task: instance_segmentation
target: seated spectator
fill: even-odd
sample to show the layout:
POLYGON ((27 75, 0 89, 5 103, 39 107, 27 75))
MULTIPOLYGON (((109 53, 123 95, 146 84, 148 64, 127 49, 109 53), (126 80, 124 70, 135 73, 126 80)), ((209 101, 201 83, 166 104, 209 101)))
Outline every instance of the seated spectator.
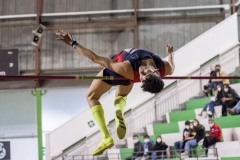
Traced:
POLYGON ((142 142, 140 141, 138 135, 134 135, 133 137, 134 147, 132 156, 126 158, 126 160, 141 160, 144 154, 144 150, 142 142))
POLYGON ((240 101, 238 101, 238 102, 232 109, 228 108, 227 109, 229 114, 234 115, 240 114, 240 101))
MULTIPOLYGON (((224 77, 229 75, 224 71, 222 70, 220 64, 216 64, 218 65, 215 65, 215 70, 217 78, 218 77, 224 77)), ((212 82, 216 83, 216 85, 220 84, 221 85, 225 84, 229 84, 229 79, 212 79, 212 82)))
POLYGON ((189 137, 190 133, 190 121, 185 121, 185 127, 183 131, 183 139, 180 141, 175 142, 174 145, 175 150, 179 153, 181 153, 184 149, 184 145, 183 145, 185 140, 186 142, 188 137, 189 137))
POLYGON ((144 145, 143 143, 144 150, 144 154, 141 160, 147 160, 151 158, 149 157, 151 157, 154 146, 150 139, 151 138, 147 135, 145 135, 144 138, 144 145))
MULTIPOLYGON (((208 83, 205 85, 204 86, 204 90, 203 90, 205 94, 205 96, 209 97, 207 96, 210 96, 208 95, 213 96, 213 90, 216 91, 217 89, 217 83, 216 82, 212 82, 212 79, 209 79, 208 83)), ((211 66, 210 77, 216 77, 217 75, 215 70, 215 66, 211 66)))
POLYGON ((185 143, 184 152, 180 155, 183 156, 188 156, 189 154, 190 148, 193 147, 197 146, 200 141, 202 141, 205 135, 204 132, 205 134, 205 127, 199 123, 200 122, 196 119, 194 119, 193 124, 194 128, 193 129, 193 134, 194 136, 189 140, 185 143))
POLYGON ((211 101, 204 106, 202 111, 197 115, 202 116, 203 112, 207 112, 208 116, 211 117, 213 116, 214 112, 214 106, 222 105, 223 92, 222 85, 220 84, 217 85, 217 90, 215 98, 211 99, 211 101))
POLYGON ((227 108, 232 108, 237 104, 239 100, 239 96, 236 91, 227 84, 224 84, 224 89, 222 101, 223 105, 222 103, 222 116, 227 116, 227 108))
POLYGON ((156 138, 156 142, 153 148, 154 152, 152 154, 152 160, 163 159, 167 157, 167 153, 166 150, 168 147, 168 145, 164 144, 166 143, 162 141, 162 137, 161 136, 157 136, 156 138))
POLYGON ((205 149, 205 155, 208 156, 208 148, 211 146, 216 144, 216 143, 221 141, 222 134, 221 131, 220 127, 215 123, 213 119, 209 119, 208 124, 209 122, 210 130, 210 134, 206 134, 203 142, 203 146, 205 149))

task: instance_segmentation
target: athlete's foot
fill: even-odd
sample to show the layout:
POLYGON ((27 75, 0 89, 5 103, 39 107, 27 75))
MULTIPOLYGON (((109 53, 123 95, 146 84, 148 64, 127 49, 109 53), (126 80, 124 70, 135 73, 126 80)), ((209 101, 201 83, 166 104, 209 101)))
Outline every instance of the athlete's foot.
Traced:
POLYGON ((125 137, 126 133, 126 127, 122 112, 120 111, 122 110, 117 110, 115 116, 115 121, 117 134, 119 138, 119 139, 123 139, 125 137))
POLYGON ((112 147, 114 144, 114 142, 111 136, 108 137, 103 139, 102 138, 97 149, 94 151, 92 153, 93 156, 102 155, 105 150, 112 147))

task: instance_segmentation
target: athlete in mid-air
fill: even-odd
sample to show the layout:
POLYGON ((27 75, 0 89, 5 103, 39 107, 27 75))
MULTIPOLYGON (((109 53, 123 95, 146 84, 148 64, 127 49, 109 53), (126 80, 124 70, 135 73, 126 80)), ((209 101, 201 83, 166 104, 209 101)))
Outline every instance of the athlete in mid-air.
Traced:
POLYGON ((125 49, 118 53, 114 55, 111 59, 97 55, 92 51, 86 48, 73 39, 73 36, 68 32, 64 30, 60 29, 56 33, 59 39, 63 41, 67 44, 72 46, 75 51, 91 60, 91 61, 100 65, 105 68, 99 72, 96 76, 112 76, 117 79, 125 79, 123 80, 107 80, 95 79, 90 86, 87 95, 87 100, 91 109, 92 114, 100 130, 102 137, 99 144, 98 148, 91 153, 94 155, 100 155, 107 149, 113 146, 114 142, 109 132, 105 123, 104 111, 99 101, 100 97, 112 87, 116 85, 116 98, 114 104, 116 108, 115 117, 116 129, 119 139, 124 139, 126 132, 126 128, 124 118, 124 108, 126 104, 126 97, 130 92, 135 82, 140 82, 142 83, 141 87, 143 91, 146 91, 152 93, 159 93, 164 88, 164 84, 161 78, 167 75, 171 75, 174 71, 173 52, 173 47, 169 45, 166 46, 166 50, 168 54, 168 59, 166 62, 157 55, 148 51, 141 49, 133 48, 129 49, 125 49))

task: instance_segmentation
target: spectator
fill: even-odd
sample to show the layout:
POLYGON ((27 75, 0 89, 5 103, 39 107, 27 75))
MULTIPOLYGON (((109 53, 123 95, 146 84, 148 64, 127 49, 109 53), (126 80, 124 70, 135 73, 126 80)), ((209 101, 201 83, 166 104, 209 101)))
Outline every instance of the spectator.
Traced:
POLYGON ((220 127, 215 123, 213 119, 209 119, 208 124, 209 122, 210 130, 210 134, 206 134, 203 142, 203 146, 205 149, 205 154, 207 157, 208 153, 208 148, 211 146, 216 144, 216 143, 221 141, 222 134, 221 131, 220 127))
POLYGON ((211 98, 211 101, 204 106, 202 111, 197 115, 202 116, 203 112, 207 112, 208 116, 211 117, 212 117, 212 116, 214 113, 214 106, 222 105, 223 104, 222 102, 223 94, 224 96, 222 85, 220 84, 217 85, 217 90, 215 98, 211 98))
POLYGON ((228 108, 227 109, 229 114, 234 115, 240 114, 240 101, 238 101, 238 102, 232 109, 228 108))
POLYGON ((175 150, 179 153, 181 153, 182 152, 184 148, 183 143, 184 145, 184 141, 187 141, 188 136, 189 138, 190 132, 190 121, 185 121, 185 127, 183 131, 183 139, 180 141, 175 142, 174 145, 175 150))
MULTIPOLYGON (((207 96, 210 96, 208 95, 213 96, 213 90, 216 91, 217 89, 217 83, 216 82, 212 82, 212 80, 211 78, 208 82, 208 84, 204 85, 204 90, 205 96, 209 97, 207 96)), ((216 77, 217 75, 215 70, 215 66, 211 66, 210 77, 216 77)))
POLYGON ((197 119, 194 119, 193 124, 194 128, 193 129, 193 133, 194 137, 190 137, 192 138, 185 143, 184 152, 180 155, 183 156, 188 156, 189 154, 190 148, 198 145, 199 142, 203 140, 204 136, 205 129, 203 125, 201 125, 197 119))
POLYGON ((224 84, 224 91, 222 101, 223 105, 222 106, 222 116, 226 116, 227 114, 227 108, 232 108, 237 104, 239 97, 239 96, 236 91, 227 84, 224 84))
POLYGON ((152 154, 152 160, 161 159, 163 159, 167 157, 167 153, 166 150, 168 147, 168 145, 164 144, 166 143, 162 141, 162 137, 161 136, 157 136, 156 138, 156 142, 153 149, 154 151, 152 154))
POLYGON ((126 158, 126 160, 141 160, 144 154, 144 150, 142 142, 140 141, 138 135, 134 135, 133 137, 134 147, 132 156, 126 158))
MULTIPOLYGON (((218 65, 215 65, 216 76, 219 77, 224 77, 229 75, 224 71, 222 70, 220 64, 216 64, 218 65)), ((224 84, 229 84, 229 79, 212 79, 212 82, 215 82, 217 86, 217 84, 219 84, 223 85, 224 84)))
POLYGON ((144 145, 143 143, 144 149, 144 154, 141 160, 147 160, 151 158, 149 157, 151 157, 154 146, 152 142, 150 141, 150 137, 147 135, 145 135, 144 138, 144 145))

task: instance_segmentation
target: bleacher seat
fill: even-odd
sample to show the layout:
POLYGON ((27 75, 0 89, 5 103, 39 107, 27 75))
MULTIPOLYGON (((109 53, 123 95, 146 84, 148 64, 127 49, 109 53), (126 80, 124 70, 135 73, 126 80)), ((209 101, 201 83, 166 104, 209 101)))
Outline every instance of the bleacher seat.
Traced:
POLYGON ((235 157, 235 156, 237 157, 238 156, 239 158, 240 154, 240 141, 231 141, 227 142, 220 142, 216 144, 216 147, 218 152, 218 156, 221 157, 235 157))
POLYGON ((232 129, 233 139, 235 141, 240 141, 240 127, 237 127, 232 129))

